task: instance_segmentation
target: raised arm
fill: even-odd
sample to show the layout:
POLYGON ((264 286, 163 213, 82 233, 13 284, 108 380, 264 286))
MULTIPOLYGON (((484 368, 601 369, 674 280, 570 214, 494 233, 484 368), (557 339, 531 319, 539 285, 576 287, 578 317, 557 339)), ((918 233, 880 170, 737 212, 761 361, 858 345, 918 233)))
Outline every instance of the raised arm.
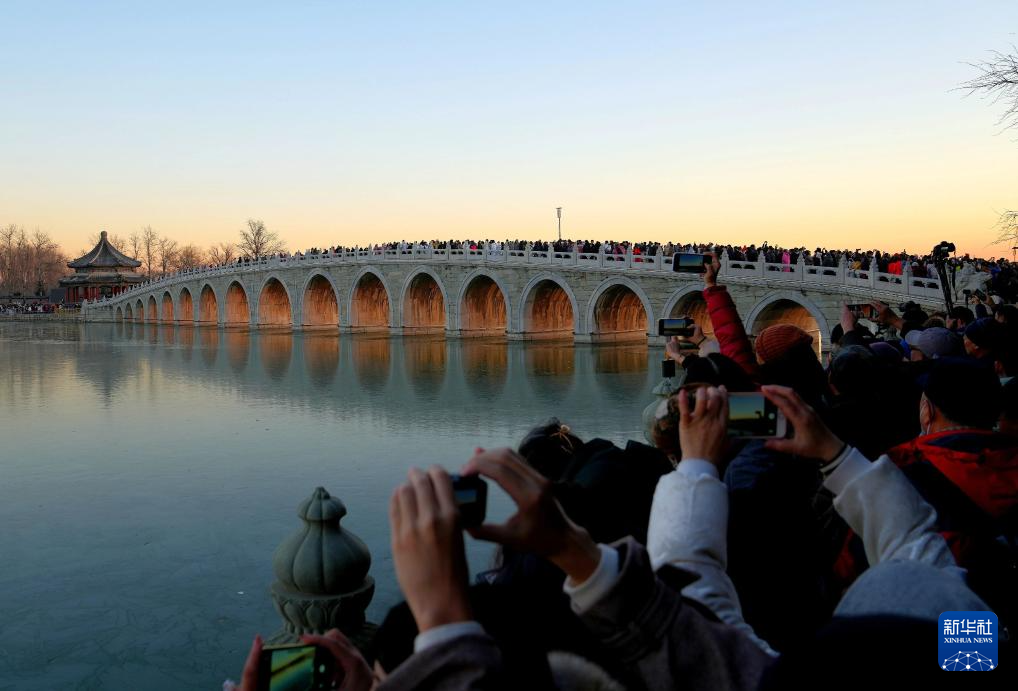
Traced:
POLYGON ((873 464, 857 450, 844 443, 829 430, 812 408, 791 389, 777 386, 763 386, 762 391, 784 414, 795 431, 791 439, 770 440, 765 444, 770 448, 787 453, 817 459, 825 476, 824 485, 835 494, 834 507, 854 531, 861 536, 870 565, 894 559, 919 561, 940 568, 958 569, 944 538, 935 530, 936 512, 920 495, 900 470, 885 455, 873 464))
POLYGON ((750 340, 746 332, 733 301, 725 286, 718 285, 717 278, 720 268, 720 262, 714 253, 712 263, 708 265, 704 278, 705 288, 703 292, 711 322, 721 353, 738 363, 750 376, 755 377, 758 371, 757 364, 750 340))
POLYGON ((612 546, 596 545, 586 531, 569 521, 553 497, 547 481, 507 449, 476 455, 464 469, 464 473, 478 472, 498 482, 517 504, 518 512, 503 525, 487 525, 471 530, 475 537, 492 540, 546 557, 562 569, 567 577, 565 588, 574 610, 602 643, 638 676, 647 688, 732 689, 754 688, 771 658, 738 629, 713 619, 712 614, 683 598, 678 590, 696 576, 664 565, 660 578, 652 569, 646 550, 630 538, 612 546))
POLYGON ((727 573, 728 488, 719 479, 719 465, 722 461, 726 432, 728 408, 724 389, 699 388, 695 408, 691 409, 685 394, 678 397, 680 411, 679 440, 683 456, 675 471, 661 478, 656 488, 650 516, 647 547, 653 568, 671 565, 698 575, 697 579, 682 588, 682 595, 703 605, 722 621, 741 631, 768 655, 776 655, 772 648, 745 622, 735 587, 727 573))

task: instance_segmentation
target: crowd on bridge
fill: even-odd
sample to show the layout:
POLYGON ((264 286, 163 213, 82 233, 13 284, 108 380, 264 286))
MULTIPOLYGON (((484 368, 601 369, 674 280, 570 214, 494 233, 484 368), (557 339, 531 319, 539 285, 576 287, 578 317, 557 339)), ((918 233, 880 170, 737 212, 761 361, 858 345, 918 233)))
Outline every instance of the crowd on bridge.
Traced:
MULTIPOLYGON (((904 251, 892 253, 873 249, 786 248, 764 243, 758 246, 706 243, 676 243, 576 240, 484 240, 430 240, 389 242, 366 247, 335 245, 324 248, 314 247, 292 253, 285 251, 259 257, 243 256, 226 263, 196 267, 180 271, 177 275, 193 274, 210 269, 249 265, 262 259, 318 259, 349 255, 394 253, 398 256, 415 255, 429 251, 484 252, 488 258, 498 258, 510 254, 545 253, 576 254, 579 262, 629 259, 636 264, 658 257, 671 257, 678 253, 711 253, 728 258, 729 266, 734 269, 754 269, 762 262, 770 272, 792 271, 794 266, 816 267, 819 273, 834 276, 843 265, 847 276, 866 279, 874 268, 881 276, 879 280, 901 282, 908 275, 918 285, 940 289, 941 277, 934 254, 917 254, 904 251)), ((944 277, 957 294, 968 291, 967 299, 977 301, 992 293, 1005 302, 1018 302, 1018 265, 1002 257, 976 258, 967 255, 943 257, 944 277)), ((145 283, 136 288, 145 289, 145 283)))
MULTIPOLYGON (((341 689, 746 689, 857 688, 894 679, 922 685, 932 681, 934 642, 942 612, 994 612, 997 619, 983 627, 999 641, 998 675, 1015 675, 1014 634, 1018 616, 1018 318, 1011 265, 999 261, 987 289, 969 303, 938 311, 912 304, 844 306, 823 361, 808 333, 789 323, 774 324, 750 339, 714 259, 703 278, 710 327, 669 341, 665 353, 677 369, 645 424, 648 444, 585 438, 557 419, 538 426, 514 449, 477 449, 455 473, 480 476, 504 489, 517 508, 506 522, 463 527, 447 469, 412 470, 390 499, 391 554, 405 602, 391 610, 371 643, 360 650, 339 630, 303 638, 334 659, 341 689), (728 434, 732 396, 758 391, 787 419, 788 433, 766 439, 744 439, 728 434), (464 532, 499 546, 491 570, 469 579, 464 553, 464 532)), ((254 638, 240 688, 259 689, 261 639, 254 638)), ((793 256, 790 249, 738 248, 747 261, 793 256)), ((833 253, 820 249, 807 255, 822 262, 871 259, 867 253, 833 253)), ((647 401, 642 399, 604 414, 639 416, 647 401)), ((877 262, 915 262, 922 269, 927 257, 879 256, 877 262)), ((640 252, 676 251, 646 242, 640 252)))

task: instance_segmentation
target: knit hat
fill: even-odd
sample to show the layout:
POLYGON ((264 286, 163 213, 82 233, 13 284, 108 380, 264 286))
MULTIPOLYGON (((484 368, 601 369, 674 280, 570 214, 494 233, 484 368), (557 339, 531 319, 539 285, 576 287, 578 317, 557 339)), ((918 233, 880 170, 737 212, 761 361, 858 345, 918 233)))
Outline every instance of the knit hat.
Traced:
POLYGON ((764 363, 780 358, 797 347, 812 345, 814 338, 800 328, 790 324, 777 324, 765 328, 757 337, 755 341, 755 350, 758 357, 764 363))

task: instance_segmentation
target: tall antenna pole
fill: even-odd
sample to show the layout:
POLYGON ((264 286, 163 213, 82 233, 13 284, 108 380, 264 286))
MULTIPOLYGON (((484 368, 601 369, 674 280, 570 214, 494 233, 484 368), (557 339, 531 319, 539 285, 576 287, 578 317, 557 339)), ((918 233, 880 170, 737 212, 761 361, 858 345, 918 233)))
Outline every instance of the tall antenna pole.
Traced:
POLYGON ((562 207, 556 207, 556 210, 558 222, 558 240, 561 241, 561 227, 562 211, 562 207))

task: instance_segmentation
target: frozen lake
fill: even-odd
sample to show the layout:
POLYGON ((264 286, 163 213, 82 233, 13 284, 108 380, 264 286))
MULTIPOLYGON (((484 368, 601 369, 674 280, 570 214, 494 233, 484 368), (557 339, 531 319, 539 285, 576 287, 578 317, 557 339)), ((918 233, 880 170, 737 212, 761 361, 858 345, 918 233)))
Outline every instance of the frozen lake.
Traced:
MULTIPOLYGON (((656 356, 645 345, 583 346, 564 344, 230 331, 136 324, 78 324, 40 321, 36 323, 0 321, 0 649, 0 689, 217 689, 225 677, 237 677, 254 633, 271 634, 282 626, 268 595, 272 553, 299 525, 295 507, 319 484, 343 501, 349 511, 342 525, 362 538, 371 550, 376 592, 367 616, 377 622, 400 598, 388 552, 387 498, 411 465, 459 468, 476 446, 514 446, 529 428, 556 414, 583 438, 642 439, 640 415, 657 380, 656 356)), ((490 560, 491 546, 467 540, 472 571, 484 570, 490 560)), ((488 515, 507 515, 508 499, 495 492, 488 515)))

